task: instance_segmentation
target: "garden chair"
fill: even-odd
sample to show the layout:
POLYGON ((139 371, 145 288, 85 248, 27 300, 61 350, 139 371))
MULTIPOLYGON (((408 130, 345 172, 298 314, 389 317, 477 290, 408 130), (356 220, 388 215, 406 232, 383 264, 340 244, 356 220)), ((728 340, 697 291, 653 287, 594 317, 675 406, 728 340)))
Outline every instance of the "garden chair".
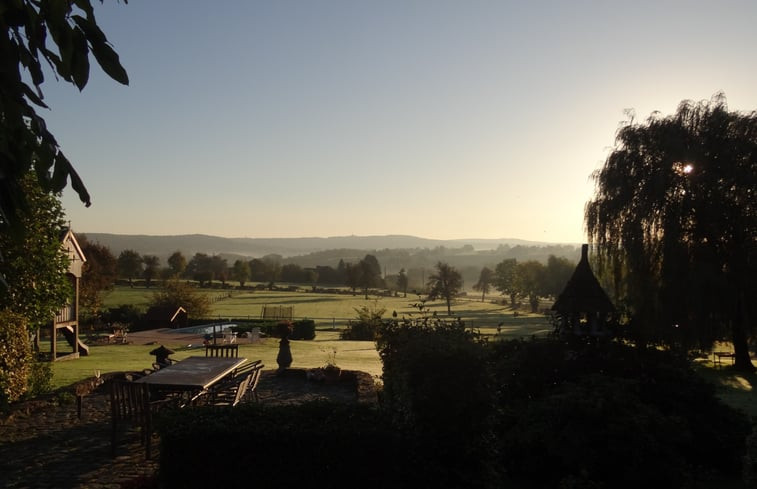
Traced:
POLYGON ((241 402, 246 392, 254 374, 251 372, 244 375, 240 375, 226 382, 219 384, 212 389, 209 394, 209 404, 213 406, 226 406, 233 407, 241 402))
POLYGON ((256 361, 248 362, 234 372, 234 377, 239 376, 250 375, 250 379, 246 391, 243 395, 245 399, 258 402, 257 388, 264 366, 261 359, 256 361))
POLYGON ((111 446, 112 456, 116 457, 115 452, 118 432, 122 425, 128 424, 139 429, 141 442, 145 449, 146 459, 151 459, 152 413, 160 403, 154 403, 150 401, 149 384, 113 380, 111 384, 110 396, 111 408, 111 446))
POLYGON ((205 356, 218 357, 234 357, 234 358, 238 357, 238 344, 223 344, 221 345, 206 345, 206 349, 205 356))

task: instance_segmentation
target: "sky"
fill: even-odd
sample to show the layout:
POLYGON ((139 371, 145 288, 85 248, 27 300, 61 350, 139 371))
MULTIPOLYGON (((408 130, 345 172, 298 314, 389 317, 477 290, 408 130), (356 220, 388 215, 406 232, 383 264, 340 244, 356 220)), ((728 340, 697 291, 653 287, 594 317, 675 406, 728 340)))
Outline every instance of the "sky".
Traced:
POLYGON ((297 237, 402 234, 438 239, 513 238, 560 243, 585 242, 583 212, 595 189, 590 175, 602 166, 613 146, 616 132, 631 108, 640 122, 656 111, 670 115, 682 100, 707 100, 722 90, 732 111, 757 110, 757 1, 488 1, 383 1, 131 0, 127 5, 110 0, 95 3, 96 18, 130 75, 129 87, 113 82, 93 63, 89 84, 82 92, 49 76, 42 89, 51 110, 40 112, 91 192, 92 206, 86 209, 69 187, 63 192, 63 205, 75 231, 157 235, 204 234, 232 237, 297 237))

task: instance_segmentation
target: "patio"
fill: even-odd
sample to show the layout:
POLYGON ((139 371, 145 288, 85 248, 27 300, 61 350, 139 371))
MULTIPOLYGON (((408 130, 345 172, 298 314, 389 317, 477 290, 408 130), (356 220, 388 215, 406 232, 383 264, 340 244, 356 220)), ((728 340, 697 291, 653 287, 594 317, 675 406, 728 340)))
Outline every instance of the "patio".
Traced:
MULTIPOLYGON (((15 406, 9 415, 0 418, 0 468, 6 488, 124 488, 153 487, 160 454, 156 450, 151 460, 145 460, 144 451, 136 434, 120 438, 115 459, 110 454, 110 407, 107 383, 85 397, 83 401, 81 419, 77 418, 76 403, 72 401, 61 405, 53 398, 28 401, 15 406)), ((296 403, 325 398, 342 402, 375 402, 375 391, 371 376, 363 372, 345 371, 341 382, 333 384, 318 383, 307 380, 307 370, 293 369, 280 376, 271 370, 263 372, 258 390, 261 403, 296 403)))

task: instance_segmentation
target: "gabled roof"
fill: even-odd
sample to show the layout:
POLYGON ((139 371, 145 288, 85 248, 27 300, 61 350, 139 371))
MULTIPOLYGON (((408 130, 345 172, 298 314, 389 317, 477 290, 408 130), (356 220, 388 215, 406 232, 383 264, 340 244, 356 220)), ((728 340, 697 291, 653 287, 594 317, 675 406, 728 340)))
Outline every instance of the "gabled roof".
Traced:
MULTIPOLYGON (((78 257, 82 262, 86 262, 86 258, 74 234, 72 229, 70 228, 64 228, 61 232, 61 241, 68 250, 76 253, 78 257), (70 249, 68 246, 65 245, 70 245, 70 249)), ((75 257, 70 257, 73 259, 75 257)))
POLYGON ((153 306, 148 309, 144 317, 148 320, 166 320, 172 322, 175 320, 178 315, 182 313, 186 314, 186 310, 180 306, 176 308, 168 306, 153 306))
POLYGON ((588 244, 583 244, 581 258, 573 274, 567 283, 565 288, 551 309, 562 313, 589 313, 593 312, 610 313, 615 311, 614 306, 594 275, 588 262, 588 244))

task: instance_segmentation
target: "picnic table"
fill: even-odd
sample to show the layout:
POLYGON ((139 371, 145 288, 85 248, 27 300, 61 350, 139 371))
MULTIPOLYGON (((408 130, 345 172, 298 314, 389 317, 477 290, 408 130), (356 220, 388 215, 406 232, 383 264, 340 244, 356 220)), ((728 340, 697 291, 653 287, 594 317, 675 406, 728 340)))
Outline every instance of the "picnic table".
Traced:
POLYGON ((192 356, 138 379, 133 382, 149 384, 157 390, 186 393, 190 399, 207 390, 222 379, 230 374, 248 360, 246 358, 236 357, 216 357, 192 356))

